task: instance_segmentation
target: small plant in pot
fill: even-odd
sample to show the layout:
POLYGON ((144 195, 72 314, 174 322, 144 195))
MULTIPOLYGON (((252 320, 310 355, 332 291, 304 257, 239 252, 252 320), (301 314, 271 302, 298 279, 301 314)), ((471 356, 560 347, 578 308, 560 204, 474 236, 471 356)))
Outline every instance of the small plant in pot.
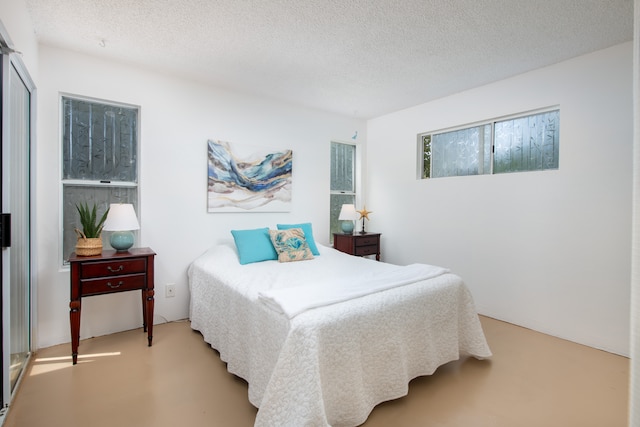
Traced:
POLYGON ((101 233, 109 211, 108 208, 98 220, 96 203, 90 209, 87 203, 75 204, 79 215, 83 230, 75 229, 78 239, 76 246, 76 254, 79 256, 92 256, 101 254, 102 250, 102 244, 101 233))

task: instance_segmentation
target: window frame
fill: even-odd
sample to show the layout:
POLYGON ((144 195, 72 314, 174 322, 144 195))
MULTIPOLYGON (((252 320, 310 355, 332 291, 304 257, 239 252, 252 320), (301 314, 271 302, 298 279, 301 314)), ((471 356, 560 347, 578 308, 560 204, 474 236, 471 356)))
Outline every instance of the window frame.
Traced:
MULTIPOLYGON (((65 255, 64 201, 65 197, 65 186, 84 186, 96 189, 101 188, 119 188, 123 189, 136 188, 135 200, 133 202, 140 226, 139 230, 133 231, 138 242, 142 228, 141 213, 140 157, 141 149, 140 128, 141 106, 127 103, 103 99, 68 93, 60 92, 58 96, 59 116, 58 120, 59 130, 59 164, 60 168, 59 195, 59 259, 61 270, 69 269, 68 255, 65 255), (136 110, 136 127, 135 131, 136 141, 135 160, 136 164, 135 173, 135 181, 123 181, 111 180, 107 181, 83 179, 64 179, 64 172, 64 110, 63 102, 65 98, 92 103, 136 110)), ((102 241, 106 249, 110 248, 108 239, 103 235, 102 241)), ((111 199, 106 203, 112 203, 111 199)))
POLYGON ((560 118, 560 105, 556 105, 547 107, 513 114, 458 126, 420 133, 417 136, 417 148, 418 152, 417 161, 417 179, 424 180, 435 178, 448 178, 462 176, 493 175, 523 172, 536 172, 558 170, 560 166, 559 163, 559 147, 558 151, 557 167, 553 168, 533 169, 528 169, 516 171, 495 172, 495 140, 496 136, 495 131, 496 123, 512 120, 525 118, 556 111, 557 111, 560 118), (430 144, 433 144, 433 136, 436 135, 470 129, 490 125, 490 130, 489 171, 482 173, 459 175, 432 176, 433 164, 433 146, 429 153, 429 176, 425 176, 425 159, 424 140, 427 136, 431 139, 430 144))

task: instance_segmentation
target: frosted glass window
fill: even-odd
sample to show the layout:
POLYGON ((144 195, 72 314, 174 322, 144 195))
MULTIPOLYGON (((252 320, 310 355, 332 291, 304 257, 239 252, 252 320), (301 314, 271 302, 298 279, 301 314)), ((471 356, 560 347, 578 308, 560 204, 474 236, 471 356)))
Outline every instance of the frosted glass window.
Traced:
POLYGON ((330 182, 330 239, 332 240, 334 232, 341 232, 341 225, 338 219, 341 208, 343 204, 355 204, 356 198, 356 145, 331 142, 330 182))
POLYGON ((491 125, 485 125, 432 135, 431 150, 433 158, 431 166, 431 177, 475 175, 479 174, 490 173, 491 125))
POLYGON ((63 179, 104 180, 111 180, 137 182, 137 109, 63 97, 63 179))
MULTIPOLYGON (((76 205, 80 203, 87 203, 90 207, 95 203, 97 207, 97 216, 101 217, 111 203, 129 203, 133 204, 135 212, 139 212, 138 206, 137 187, 133 187, 102 185, 98 186, 90 185, 63 185, 63 209, 64 213, 63 218, 63 236, 65 260, 67 260, 69 256, 75 249, 77 238, 74 228, 81 228, 76 208, 76 205)), ((105 237, 107 232, 103 232, 103 248, 109 248, 109 239, 105 237)), ((139 233, 136 230, 134 234, 139 233)))
POLYGON ((494 173, 499 173, 554 169, 558 169, 559 141, 559 110, 497 122, 495 124, 494 173))
POLYGON ((331 194, 330 199, 330 226, 331 238, 333 237, 333 233, 338 233, 342 232, 341 223, 343 221, 338 220, 342 205, 345 204, 355 204, 355 195, 347 194, 331 194))
POLYGON ((559 109, 540 113, 489 122, 478 125, 447 131, 428 133, 418 135, 420 149, 421 179, 430 178, 501 173, 558 169, 559 165, 559 109))
MULTIPOLYGON (((138 173, 138 108, 112 103, 63 96, 61 100, 62 116, 62 192, 63 196, 62 211, 62 243, 63 264, 67 261, 76 244, 77 236, 74 230, 81 227, 76 207, 80 203, 86 203, 91 207, 95 203, 97 207, 98 217, 102 215, 111 203, 131 203, 139 214, 138 173)), ((103 235, 103 248, 109 249, 108 237, 103 235)))
POLYGON ((355 145, 331 142, 331 191, 338 191, 355 192, 355 145))

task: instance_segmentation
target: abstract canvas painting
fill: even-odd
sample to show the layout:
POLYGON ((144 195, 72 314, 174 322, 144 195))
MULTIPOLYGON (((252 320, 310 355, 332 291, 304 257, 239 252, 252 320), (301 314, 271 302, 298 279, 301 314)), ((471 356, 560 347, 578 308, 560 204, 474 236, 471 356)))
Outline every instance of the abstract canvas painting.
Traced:
POLYGON ((287 212, 291 210, 292 163, 292 150, 273 151, 216 140, 208 140, 208 212, 287 212))

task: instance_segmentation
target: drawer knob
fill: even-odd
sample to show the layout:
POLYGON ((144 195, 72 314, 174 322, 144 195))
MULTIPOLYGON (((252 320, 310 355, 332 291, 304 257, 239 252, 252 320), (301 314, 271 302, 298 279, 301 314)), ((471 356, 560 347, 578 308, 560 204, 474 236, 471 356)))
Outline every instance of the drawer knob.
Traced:
POLYGON ((123 267, 125 266, 121 265, 116 269, 114 269, 110 266, 107 266, 107 269, 111 272, 113 273, 121 271, 125 268, 123 267))
POLYGON ((122 281, 120 281, 116 284, 115 285, 110 282, 107 282, 106 284, 109 288, 114 289, 119 287, 123 285, 125 283, 122 281))

